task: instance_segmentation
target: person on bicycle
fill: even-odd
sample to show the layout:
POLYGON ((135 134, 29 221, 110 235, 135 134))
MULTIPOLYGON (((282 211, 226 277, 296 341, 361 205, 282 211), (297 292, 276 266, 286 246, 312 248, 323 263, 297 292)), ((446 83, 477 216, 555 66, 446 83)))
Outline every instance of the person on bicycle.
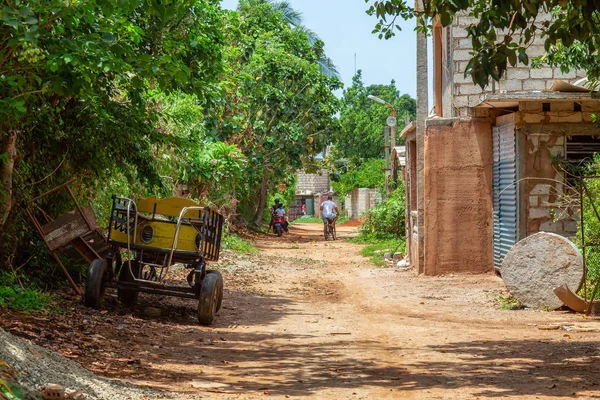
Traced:
POLYGON ((332 196, 328 196, 327 200, 320 204, 320 208, 322 219, 325 225, 329 220, 334 226, 339 214, 339 210, 336 204, 332 200, 332 196))

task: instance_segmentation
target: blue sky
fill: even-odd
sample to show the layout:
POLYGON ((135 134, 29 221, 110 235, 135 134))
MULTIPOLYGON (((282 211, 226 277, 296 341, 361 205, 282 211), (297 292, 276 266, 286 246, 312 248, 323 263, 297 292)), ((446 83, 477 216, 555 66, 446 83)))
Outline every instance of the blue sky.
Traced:
MULTIPOLYGON (((375 17, 368 16, 365 12, 368 7, 364 0, 289 0, 292 7, 303 14, 304 25, 314 31, 325 43, 325 51, 337 66, 345 86, 350 86, 354 72, 354 57, 356 53, 356 68, 362 70, 363 81, 366 85, 375 84, 388 84, 392 79, 396 81, 396 86, 402 94, 407 93, 414 98, 416 94, 416 36, 414 31, 415 21, 400 21, 403 30, 390 40, 381 40, 371 32, 376 22, 375 17)), ((222 8, 235 9, 238 0, 222 0, 222 8)))

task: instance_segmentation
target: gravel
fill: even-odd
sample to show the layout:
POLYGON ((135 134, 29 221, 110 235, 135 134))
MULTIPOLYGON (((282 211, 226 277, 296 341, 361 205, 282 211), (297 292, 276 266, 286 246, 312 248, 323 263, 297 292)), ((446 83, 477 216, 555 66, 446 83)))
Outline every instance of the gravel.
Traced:
MULTIPOLYGON (((170 398, 163 393, 96 376, 75 362, 55 353, 16 337, 0 329, 0 360, 5 361, 16 370, 18 383, 28 389, 36 391, 49 384, 60 384, 69 391, 79 391, 85 395, 87 400, 94 399, 102 400, 147 399, 170 398)), ((38 398, 30 395, 25 398, 38 398)))

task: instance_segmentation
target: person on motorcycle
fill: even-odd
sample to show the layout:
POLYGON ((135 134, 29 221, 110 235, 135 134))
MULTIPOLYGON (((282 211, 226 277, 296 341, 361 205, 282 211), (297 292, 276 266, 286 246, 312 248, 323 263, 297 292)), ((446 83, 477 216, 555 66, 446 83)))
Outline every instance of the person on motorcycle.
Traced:
POLYGON ((339 215, 339 210, 335 202, 332 201, 332 196, 328 196, 327 200, 320 204, 320 208, 322 219, 324 224, 326 224, 328 220, 334 225, 339 215))
POLYGON ((289 224, 286 218, 286 213, 283 204, 278 204, 278 208, 275 210, 273 215, 280 218, 284 220, 283 227, 285 232, 289 234, 289 227, 288 229, 289 224))

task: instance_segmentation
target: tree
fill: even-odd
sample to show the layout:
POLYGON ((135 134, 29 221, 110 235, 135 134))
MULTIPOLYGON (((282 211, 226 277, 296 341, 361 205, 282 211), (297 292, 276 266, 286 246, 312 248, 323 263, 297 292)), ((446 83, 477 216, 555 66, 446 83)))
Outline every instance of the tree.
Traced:
POLYGON ((227 15, 225 35, 228 45, 224 51, 226 69, 221 77, 220 86, 223 97, 209 113, 214 118, 209 134, 215 138, 237 146, 247 159, 244 183, 239 189, 247 204, 254 205, 254 222, 260 225, 268 189, 289 172, 301 167, 303 161, 317 154, 329 143, 331 135, 337 128, 336 113, 338 109, 338 102, 332 91, 340 87, 338 78, 325 76, 320 72, 318 60, 323 54, 322 45, 312 43, 303 29, 290 25, 282 13, 269 2, 258 0, 241 0, 237 11, 227 15))
MULTIPOLYGON (((159 118, 162 113, 160 103, 152 95, 153 91, 194 93, 204 104, 210 100, 212 84, 221 67, 222 36, 220 11, 217 0, 189 0, 174 2, 123 0, 62 1, 6 0, 0 12, 0 255, 0 265, 12 255, 27 259, 33 233, 20 207, 14 206, 74 176, 79 178, 77 192, 84 198, 95 198, 98 194, 94 189, 99 186, 106 187, 115 182, 128 182, 128 192, 134 189, 151 193, 165 187, 160 171, 160 154, 176 145, 173 135, 160 129, 159 118)), ((50 205, 57 209, 68 206, 58 202, 50 205)))
POLYGON ((338 157, 348 158, 355 164, 362 160, 373 158, 384 158, 384 129, 387 119, 390 115, 390 108, 369 100, 367 96, 371 94, 390 102, 395 106, 398 118, 397 132, 404 127, 404 119, 407 115, 414 119, 416 111, 416 101, 406 94, 400 95, 393 80, 389 85, 373 85, 365 86, 362 80, 362 73, 360 69, 353 78, 352 86, 344 90, 340 115, 340 120, 342 127, 335 139, 335 149, 338 157))
POLYGON ((530 0, 526 1, 480 0, 426 1, 422 10, 416 10, 408 0, 364 0, 368 3, 372 3, 367 12, 371 15, 375 15, 378 19, 374 32, 387 39, 394 35, 394 30, 399 28, 394 21, 399 17, 406 19, 417 17, 420 21, 420 29, 425 30, 429 19, 437 17, 443 26, 449 26, 457 14, 461 13, 476 18, 477 22, 470 24, 467 28, 468 35, 472 40, 474 54, 465 71, 465 75, 470 75, 475 83, 484 88, 491 79, 498 81, 503 75, 508 65, 515 66, 518 62, 528 66, 530 61, 527 52, 527 48, 537 36, 543 38, 547 56, 542 60, 553 65, 560 65, 562 69, 581 68, 586 71, 590 81, 597 87, 600 76, 600 8, 597 1, 575 0, 530 0), (544 18, 542 13, 552 13, 552 18, 544 18))

